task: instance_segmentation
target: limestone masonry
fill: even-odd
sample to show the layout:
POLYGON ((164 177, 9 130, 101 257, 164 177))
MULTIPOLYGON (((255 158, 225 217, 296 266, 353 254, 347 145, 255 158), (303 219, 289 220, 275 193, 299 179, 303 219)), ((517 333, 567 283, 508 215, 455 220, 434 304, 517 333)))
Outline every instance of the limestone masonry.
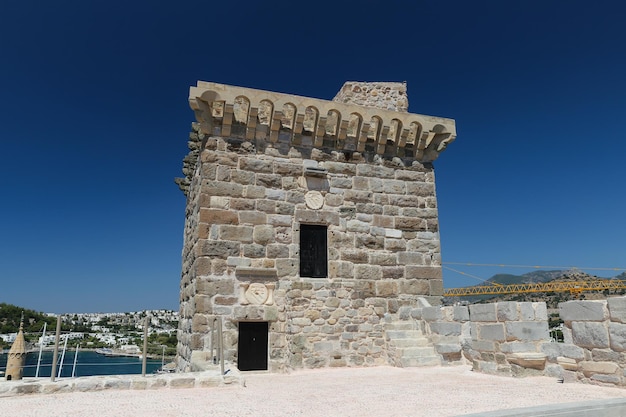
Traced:
POLYGON ((198 370, 213 359, 216 343, 213 325, 217 317, 224 325, 224 356, 242 370, 265 369, 277 371, 289 368, 396 364, 406 366, 439 362, 432 346, 415 346, 412 352, 393 344, 393 338, 409 330, 399 318, 400 309, 439 304, 443 289, 435 180, 432 162, 456 138, 455 123, 450 119, 409 113, 405 83, 346 83, 334 101, 310 98, 199 81, 190 91, 189 101, 196 117, 189 140, 190 154, 184 159, 183 177, 176 180, 187 199, 180 301, 180 318, 177 363, 179 371, 198 370))

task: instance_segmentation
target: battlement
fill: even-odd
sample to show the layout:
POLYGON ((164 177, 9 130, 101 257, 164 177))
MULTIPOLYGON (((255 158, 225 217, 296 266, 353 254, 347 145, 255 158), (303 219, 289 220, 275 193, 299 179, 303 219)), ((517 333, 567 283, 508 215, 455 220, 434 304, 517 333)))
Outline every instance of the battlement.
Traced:
MULTIPOLYGON (((263 140, 270 146, 286 150, 290 147, 324 149, 328 151, 356 152, 428 162, 435 160, 439 155, 456 137, 455 120, 372 107, 363 99, 364 93, 358 94, 359 100, 352 100, 348 97, 343 96, 342 102, 325 100, 208 82, 199 81, 196 87, 190 87, 189 101, 203 134, 225 137, 233 137, 248 141, 263 140)), ((409 104, 404 92, 399 101, 409 104)), ((354 86, 350 84, 350 95, 354 86)))

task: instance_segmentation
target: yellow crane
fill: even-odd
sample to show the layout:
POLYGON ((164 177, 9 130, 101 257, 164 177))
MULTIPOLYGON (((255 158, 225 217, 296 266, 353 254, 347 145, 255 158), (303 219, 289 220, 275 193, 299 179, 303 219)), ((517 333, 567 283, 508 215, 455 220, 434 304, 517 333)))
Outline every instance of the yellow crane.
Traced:
POLYGON ((590 280, 568 281, 552 281, 544 283, 514 284, 505 285, 494 283, 496 284, 485 286, 474 286, 459 288, 453 288, 444 290, 444 297, 458 297, 476 295, 523 293, 554 292, 569 292, 575 294, 591 291, 613 290, 626 289, 626 280, 608 279, 592 279, 590 280))

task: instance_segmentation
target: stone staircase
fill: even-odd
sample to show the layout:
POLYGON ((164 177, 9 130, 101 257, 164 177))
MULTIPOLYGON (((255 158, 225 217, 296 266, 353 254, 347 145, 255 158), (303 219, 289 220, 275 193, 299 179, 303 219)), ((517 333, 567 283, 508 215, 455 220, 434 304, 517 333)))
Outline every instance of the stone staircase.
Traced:
POLYGON ((384 332, 389 354, 390 362, 393 366, 402 367, 408 367, 431 366, 441 365, 441 358, 435 351, 428 338, 423 335, 416 322, 411 320, 405 321, 386 322, 384 332))

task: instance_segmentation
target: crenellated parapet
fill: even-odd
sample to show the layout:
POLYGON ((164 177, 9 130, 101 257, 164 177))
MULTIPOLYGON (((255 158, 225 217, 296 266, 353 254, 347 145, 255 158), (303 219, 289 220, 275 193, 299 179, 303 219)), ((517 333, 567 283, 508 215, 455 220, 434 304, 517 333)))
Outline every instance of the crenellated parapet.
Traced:
POLYGON ((267 91, 199 81, 196 87, 190 87, 189 102, 200 125, 201 132, 207 135, 235 138, 252 142, 263 142, 265 146, 280 148, 316 148, 328 151, 353 152, 414 160, 421 162, 430 162, 436 159, 439 155, 456 136, 455 122, 451 119, 396 111, 267 91))

